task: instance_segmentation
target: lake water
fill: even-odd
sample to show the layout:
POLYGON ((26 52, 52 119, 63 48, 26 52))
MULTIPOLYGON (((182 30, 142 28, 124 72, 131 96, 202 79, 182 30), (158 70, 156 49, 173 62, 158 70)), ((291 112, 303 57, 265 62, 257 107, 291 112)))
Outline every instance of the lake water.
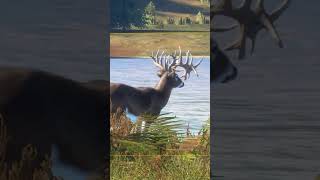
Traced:
MULTIPOLYGON (((187 125, 189 122, 192 133, 198 132, 205 121, 209 118, 210 112, 210 65, 209 58, 203 60, 202 64, 198 68, 199 77, 192 73, 190 78, 185 82, 185 86, 181 88, 176 88, 173 90, 167 105, 161 112, 162 113, 170 112, 180 120, 187 125)), ((111 82, 124 83, 136 87, 154 87, 160 79, 156 74, 158 70, 154 65, 151 59, 118 59, 112 58, 110 64, 110 78, 111 82)), ((195 59, 196 62, 201 59, 195 59)))

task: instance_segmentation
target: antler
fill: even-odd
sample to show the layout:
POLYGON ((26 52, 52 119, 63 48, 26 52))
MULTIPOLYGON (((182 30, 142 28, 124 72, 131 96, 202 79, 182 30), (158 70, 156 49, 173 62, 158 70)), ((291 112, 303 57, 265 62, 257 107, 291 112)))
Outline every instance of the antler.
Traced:
MULTIPOLYGON (((264 7, 264 0, 258 0, 254 9, 251 9, 252 0, 244 0, 239 8, 234 8, 232 4, 232 0, 224 0, 215 6, 214 3, 211 3, 211 18, 213 19, 214 16, 219 15, 230 17, 238 21, 240 28, 240 38, 225 48, 226 50, 230 50, 239 49, 239 59, 244 59, 246 52, 245 53, 246 43, 246 38, 250 39, 252 43, 251 50, 251 55, 254 51, 256 38, 258 33, 263 29, 267 29, 280 48, 283 48, 283 43, 276 28, 275 29, 274 23, 289 6, 291 0, 283 0, 282 4, 277 8, 270 14, 267 13, 264 7)), ((223 28, 223 30, 230 30, 234 28, 234 25, 229 28, 223 28)))
POLYGON ((179 54, 177 58, 177 52, 175 51, 171 56, 176 64, 174 65, 175 69, 177 67, 181 67, 185 70, 185 74, 181 77, 184 77, 185 81, 189 76, 190 78, 190 74, 192 71, 198 76, 199 76, 196 69, 201 63, 203 59, 201 59, 201 60, 198 64, 194 65, 193 63, 193 59, 192 55, 189 50, 186 53, 186 60, 184 64, 183 59, 182 52, 180 46, 179 47, 179 54))
POLYGON ((160 70, 166 71, 170 72, 175 71, 174 65, 175 67, 176 62, 173 60, 172 59, 170 63, 170 55, 166 55, 164 50, 163 52, 162 50, 162 52, 159 56, 159 50, 157 50, 157 52, 155 56, 154 57, 154 53, 152 50, 152 53, 151 58, 153 59, 153 63, 158 67, 160 68, 160 70))

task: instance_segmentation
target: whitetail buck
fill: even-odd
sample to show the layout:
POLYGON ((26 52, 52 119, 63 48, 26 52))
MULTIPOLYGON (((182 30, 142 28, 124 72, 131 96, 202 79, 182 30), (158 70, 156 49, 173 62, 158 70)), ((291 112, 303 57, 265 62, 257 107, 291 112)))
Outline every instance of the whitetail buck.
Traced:
POLYGON ((202 60, 196 65, 193 64, 193 57, 189 51, 186 52, 186 59, 187 60, 183 61, 183 55, 179 46, 179 56, 176 52, 171 55, 167 55, 163 52, 159 54, 159 49, 155 55, 152 53, 153 62, 159 69, 158 75, 160 79, 154 88, 150 87, 132 87, 125 84, 111 83, 110 88, 110 92, 111 104, 112 112, 115 112, 119 108, 123 110, 126 110, 130 113, 136 116, 143 114, 159 115, 161 110, 165 107, 170 97, 172 90, 175 88, 184 86, 183 80, 187 80, 189 77, 192 70, 198 76, 196 69, 202 62, 202 60), (185 72, 183 76, 179 77, 177 73, 177 68, 183 68, 185 72))
POLYGON ((18 68, 0 67, 0 112, 3 116, 8 130, 8 143, 6 159, 10 166, 13 162, 21 159, 21 149, 28 144, 32 144, 38 150, 38 156, 32 167, 39 167, 39 163, 43 160, 46 154, 51 155, 53 145, 59 156, 59 162, 67 166, 73 167, 84 173, 97 172, 102 175, 103 169, 107 165, 108 149, 108 131, 109 124, 108 117, 108 85, 104 82, 97 82, 81 83, 48 73, 40 71, 18 68))

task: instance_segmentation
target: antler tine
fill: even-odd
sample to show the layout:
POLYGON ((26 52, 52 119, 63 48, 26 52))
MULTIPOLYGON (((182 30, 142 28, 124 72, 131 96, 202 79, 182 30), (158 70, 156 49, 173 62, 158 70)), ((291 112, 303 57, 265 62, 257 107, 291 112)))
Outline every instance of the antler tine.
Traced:
POLYGON ((185 72, 183 76, 181 77, 185 79, 183 80, 187 80, 190 76, 191 71, 193 71, 198 77, 198 74, 196 68, 201 64, 202 60, 196 65, 193 64, 193 57, 189 49, 186 53, 186 59, 184 63, 182 58, 181 51, 181 47, 180 49, 180 59, 178 62, 176 57, 173 57, 177 63, 176 62, 175 67, 179 67, 183 68, 185 72))
POLYGON ((196 69, 202 62, 203 61, 203 57, 199 62, 198 64, 193 66, 193 70, 196 75, 199 76, 196 69))
POLYGON ((170 55, 165 55, 165 64, 166 70, 170 72, 171 71, 170 67, 170 64, 169 59, 170 55))
POLYGON ((241 7, 250 8, 252 3, 252 0, 244 0, 242 4, 241 3, 241 7))
POLYGON ((286 0, 278 7, 280 8, 275 9, 271 14, 270 16, 272 21, 274 21, 278 19, 281 15, 289 6, 291 2, 291 0, 286 0))
POLYGON ((160 56, 160 62, 162 66, 164 65, 163 62, 163 56, 165 52, 164 50, 163 50, 160 56))
MULTIPOLYGON (((272 37, 277 43, 280 48, 282 48, 283 44, 279 34, 274 25, 275 22, 283 13, 289 6, 291 0, 283 0, 280 6, 274 10, 269 14, 266 10, 264 6, 264 0, 257 0, 256 6, 251 9, 251 6, 253 2, 252 0, 243 0, 240 7, 232 7, 231 0, 225 0, 217 5, 213 5, 212 13, 213 19, 215 15, 221 15, 229 17, 235 19, 240 27, 240 38, 234 43, 226 48, 226 50, 231 50, 235 49, 239 50, 238 58, 242 60, 245 56, 246 48, 246 37, 252 41, 251 54, 252 54, 255 48, 255 41, 258 34, 261 30, 265 29, 270 33, 272 37)), ((222 32, 234 29, 236 26, 235 25, 225 28, 214 28, 214 32, 222 32)))
POLYGON ((151 59, 152 58, 154 64, 162 70, 165 68, 161 65, 163 64, 160 64, 159 59, 159 51, 161 50, 158 49, 156 54, 154 57, 154 52, 152 51, 151 59))
POLYGON ((170 55, 166 55, 165 50, 163 50, 160 54, 160 50, 158 48, 158 50, 155 56, 154 57, 154 53, 152 50, 152 52, 151 58, 153 59, 153 63, 162 70, 165 71, 171 72, 175 70, 173 67, 175 67, 176 61, 175 59, 173 60, 170 59, 170 55))
POLYGON ((189 49, 186 53, 186 63, 184 63, 188 65, 190 63, 189 60, 190 62, 189 57, 190 51, 189 49))

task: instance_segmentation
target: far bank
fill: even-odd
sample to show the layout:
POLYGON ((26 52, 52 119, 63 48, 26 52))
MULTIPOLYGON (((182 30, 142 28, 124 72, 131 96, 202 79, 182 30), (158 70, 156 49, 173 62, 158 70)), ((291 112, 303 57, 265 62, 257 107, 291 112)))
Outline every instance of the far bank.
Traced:
POLYGON ((166 50, 168 52, 173 52, 174 50, 178 50, 179 45, 183 52, 189 49, 194 57, 199 56, 210 56, 210 32, 160 32, 158 33, 110 33, 110 48, 111 57, 150 57, 152 51, 162 50, 166 50))

